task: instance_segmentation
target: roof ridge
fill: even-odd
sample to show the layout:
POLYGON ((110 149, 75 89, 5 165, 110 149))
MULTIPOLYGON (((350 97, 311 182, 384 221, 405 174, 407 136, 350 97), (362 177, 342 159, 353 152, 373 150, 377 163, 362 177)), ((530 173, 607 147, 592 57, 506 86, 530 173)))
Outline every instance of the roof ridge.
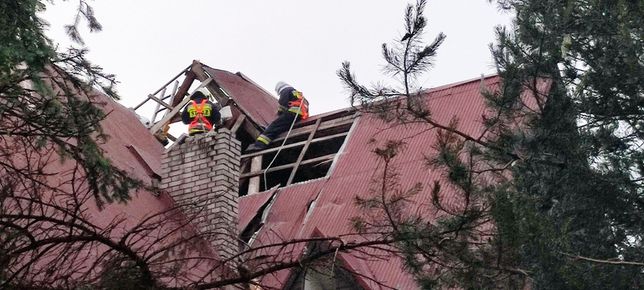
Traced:
POLYGON ((452 83, 431 88, 425 89, 427 90, 422 90, 421 93, 433 93, 464 85, 477 81, 485 80, 490 79, 495 77, 499 77, 499 76, 498 72, 494 74, 484 75, 482 74, 481 76, 477 78, 473 78, 462 81, 452 83))

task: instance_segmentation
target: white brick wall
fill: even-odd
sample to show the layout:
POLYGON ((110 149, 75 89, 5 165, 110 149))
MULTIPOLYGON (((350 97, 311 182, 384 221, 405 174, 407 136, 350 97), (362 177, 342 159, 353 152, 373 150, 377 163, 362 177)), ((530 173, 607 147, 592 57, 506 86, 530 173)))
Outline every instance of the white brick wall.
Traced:
POLYGON ((218 133, 211 135, 202 134, 188 138, 184 144, 175 146, 165 153, 162 160, 162 180, 160 186, 162 190, 168 192, 189 217, 193 217, 193 223, 224 260, 238 253, 237 233, 236 228, 238 220, 238 187, 241 143, 226 129, 220 129, 218 133))

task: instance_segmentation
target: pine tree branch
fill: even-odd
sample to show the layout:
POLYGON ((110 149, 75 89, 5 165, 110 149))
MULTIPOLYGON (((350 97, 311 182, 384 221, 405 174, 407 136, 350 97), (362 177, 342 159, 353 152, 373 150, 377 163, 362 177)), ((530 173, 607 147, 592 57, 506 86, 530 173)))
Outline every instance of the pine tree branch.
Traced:
POLYGON ((592 258, 579 255, 576 255, 563 252, 559 252, 563 255, 573 260, 580 260, 595 263, 601 264, 618 265, 644 267, 644 262, 637 262, 629 261, 617 260, 619 258, 615 258, 616 260, 610 259, 608 260, 592 258))

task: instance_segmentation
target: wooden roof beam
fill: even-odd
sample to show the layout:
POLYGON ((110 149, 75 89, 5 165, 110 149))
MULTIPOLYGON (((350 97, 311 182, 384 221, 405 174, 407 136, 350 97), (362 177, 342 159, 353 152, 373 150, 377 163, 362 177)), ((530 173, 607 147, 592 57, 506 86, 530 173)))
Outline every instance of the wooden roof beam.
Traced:
MULTIPOLYGON (((241 115, 247 116, 234 102, 216 81, 213 81, 205 87, 211 92, 221 106, 230 106, 234 120, 227 124, 231 129, 238 119, 241 115)), ((199 80, 203 80, 215 77, 209 75, 204 69, 203 64, 196 60, 194 60, 192 65, 191 70, 199 80)), ((252 138, 257 138, 261 133, 256 124, 255 125, 249 117, 245 117, 245 120, 241 123, 242 128, 251 135, 252 138)))
POLYGON ((287 181, 286 186, 290 185, 292 182, 298 169, 301 162, 308 149, 309 145, 313 142, 311 142, 320 125, 322 119, 318 119, 315 124, 315 126, 311 132, 310 133, 308 138, 305 143, 303 148, 298 157, 297 161, 295 162, 294 169, 292 170, 290 175, 287 181))
MULTIPOLYGON (((321 122, 320 126, 316 129, 319 131, 329 129, 335 127, 352 124, 354 121, 355 116, 351 115, 337 119, 330 120, 321 122)), ((301 134, 306 134, 311 131, 316 127, 316 123, 303 127, 293 129, 289 135, 289 138, 296 136, 303 135, 301 134)), ((284 136, 280 136, 271 142, 279 142, 283 140, 285 136, 283 133, 284 136)))
MULTIPOLYGON (((240 179, 259 175, 264 174, 264 171, 268 173, 281 170, 292 168, 295 166, 295 163, 291 163, 289 164, 282 165, 280 166, 272 167, 266 171, 266 170, 262 170, 254 171, 240 175, 240 179)), ((318 162, 330 161, 334 159, 336 154, 337 153, 332 153, 334 154, 330 154, 310 159, 305 160, 300 163, 300 165, 304 165, 313 163, 318 162)))
MULTIPOLYGON (((223 94, 221 88, 217 83, 217 82, 213 80, 206 87, 215 98, 220 106, 227 106, 230 99, 227 95, 223 94)), ((194 60, 191 67, 191 72, 193 72, 198 80, 203 81, 209 78, 211 78, 214 76, 209 76, 203 68, 203 64, 196 60, 194 60)))
MULTIPOLYGON (((151 127, 149 131, 153 133, 157 132, 159 130, 165 126, 165 124, 169 122, 175 117, 177 117, 179 112, 182 108, 184 106, 190 101, 190 96, 196 92, 196 90, 186 97, 183 97, 177 105, 173 107, 173 109, 158 122, 157 122, 151 127)), ((210 83, 212 79, 207 79, 207 80, 203 82, 200 86, 200 87, 208 85, 208 83, 210 83)))
MULTIPOLYGON (((285 145, 280 147, 280 146, 275 147, 261 151, 259 151, 240 156, 242 160, 244 159, 277 151, 281 148, 286 149, 305 145, 309 140, 304 140, 306 141, 302 141, 285 145)), ((340 137, 347 136, 348 134, 348 130, 347 132, 343 132, 336 134, 315 138, 309 141, 310 143, 314 143, 328 140, 340 137)))

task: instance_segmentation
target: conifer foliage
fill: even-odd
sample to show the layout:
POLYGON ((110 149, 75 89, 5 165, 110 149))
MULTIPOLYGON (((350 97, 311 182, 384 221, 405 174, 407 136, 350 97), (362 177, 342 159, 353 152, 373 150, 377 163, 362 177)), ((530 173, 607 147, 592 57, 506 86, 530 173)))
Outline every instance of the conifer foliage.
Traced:
POLYGON ((476 289, 637 289, 643 288, 644 254, 641 241, 644 233, 644 161, 642 152, 644 117, 643 6, 641 1, 509 0, 496 1, 500 8, 515 15, 512 28, 498 28, 498 40, 491 48, 502 82, 498 90, 481 90, 490 111, 483 117, 484 133, 475 137, 459 131, 457 118, 447 123, 437 122, 422 100, 422 90, 411 81, 427 70, 444 36, 440 35, 430 45, 422 45, 422 31, 427 22, 422 13, 426 1, 421 0, 406 9, 404 38, 397 42, 399 49, 382 48, 388 72, 400 83, 398 87, 377 86, 369 88, 357 82, 346 62, 337 73, 363 111, 376 114, 394 125, 423 122, 429 130, 436 130, 437 142, 426 156, 429 169, 443 171, 449 184, 438 181, 428 188, 417 185, 409 189, 401 188, 392 161, 404 146, 402 141, 390 141, 375 151, 385 164, 378 181, 381 185, 373 198, 355 201, 366 213, 353 221, 357 229, 367 233, 377 231, 401 241, 397 245, 409 270, 424 288, 449 287, 476 289), (432 208, 442 211, 439 220, 429 220, 411 210, 410 197, 427 190, 432 196, 432 208), (441 197, 445 187, 456 188, 463 205, 454 208, 442 203, 441 197))
MULTIPOLYGON (((113 166, 99 145, 109 138, 101 129, 100 121, 105 117, 105 112, 96 105, 94 96, 100 91, 117 98, 112 88, 115 82, 114 76, 104 73, 101 68, 92 64, 85 59, 86 50, 71 48, 63 52, 56 51, 51 41, 44 36, 45 23, 36 14, 45 9, 45 2, 37 0, 0 1, 0 288, 48 287, 52 281, 69 280, 58 273, 80 273, 78 269, 69 269, 65 261, 79 257, 83 245, 94 239, 101 239, 96 230, 83 221, 88 205, 101 207, 110 202, 124 202, 130 199, 130 190, 141 184, 113 166), (60 259, 51 259, 51 252, 58 253, 60 259)), ((92 30, 101 29, 89 5, 81 0, 75 22, 66 28, 73 40, 82 41, 76 27, 85 19, 92 30)))

